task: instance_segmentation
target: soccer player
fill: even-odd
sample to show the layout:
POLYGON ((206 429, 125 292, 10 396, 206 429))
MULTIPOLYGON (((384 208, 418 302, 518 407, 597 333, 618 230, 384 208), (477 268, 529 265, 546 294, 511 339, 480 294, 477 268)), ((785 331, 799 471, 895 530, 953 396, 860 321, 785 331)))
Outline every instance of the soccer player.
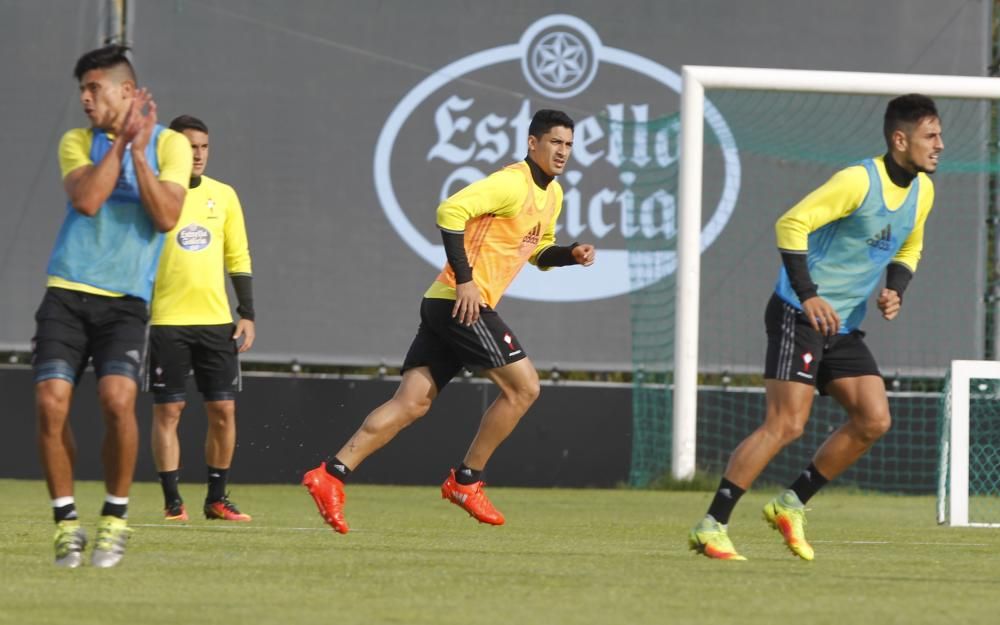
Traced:
POLYGON ((325 521, 340 533, 349 532, 343 513, 345 481, 364 459, 390 441, 399 431, 424 415, 443 388, 464 366, 480 370, 499 387, 500 395, 483 415, 479 429, 462 462, 451 471, 441 488, 442 495, 481 522, 501 526, 505 519, 485 495, 481 475, 491 455, 507 437, 540 393, 538 375, 519 340, 494 309, 509 284, 527 261, 542 269, 577 264, 588 266, 595 261, 595 248, 590 244, 555 245, 556 224, 564 193, 555 176, 564 172, 573 144, 573 121, 562 111, 538 110, 530 123, 526 158, 460 190, 440 204, 436 214, 448 262, 424 295, 420 309, 421 324, 404 360, 402 380, 393 398, 372 411, 333 459, 306 473, 303 480, 325 521))
POLYGON ((804 506, 822 487, 856 462, 890 428, 890 414, 883 379, 860 329, 868 299, 886 270, 886 282, 875 300, 884 319, 893 320, 900 311, 903 295, 921 257, 925 221, 933 204, 934 190, 931 178, 943 149, 941 122, 933 100, 913 93, 889 101, 884 116, 885 155, 867 159, 843 169, 783 215, 776 224, 777 243, 783 262, 775 290, 764 313, 768 340, 765 372, 766 414, 764 422, 735 449, 705 518, 689 533, 689 546, 711 558, 742 560, 728 536, 727 526, 734 505, 778 452, 801 435, 810 413, 815 391, 832 396, 847 411, 847 421, 818 448, 811 462, 790 487, 764 506, 764 519, 781 534, 790 551, 804 560, 812 560, 815 552, 804 536, 804 506))
POLYGON ((177 225, 168 233, 156 280, 151 314, 150 355, 147 385, 154 395, 154 414, 152 448, 164 496, 166 520, 188 520, 188 515, 178 489, 180 454, 177 427, 186 401, 185 381, 192 368, 198 388, 203 397, 208 420, 205 448, 208 488, 203 510, 206 518, 233 521, 251 521, 251 516, 240 512, 226 492, 227 476, 235 450, 236 434, 235 397, 241 386, 238 353, 250 350, 255 339, 251 262, 242 208, 234 188, 204 175, 209 155, 209 135, 206 125, 195 117, 183 115, 171 121, 170 128, 186 136, 193 154, 193 166, 187 196, 177 225), (239 320, 234 326, 224 280, 227 272, 237 297, 239 320))
POLYGON ((91 127, 68 130, 59 143, 59 160, 68 208, 48 264, 47 290, 37 311, 32 361, 38 424, 38 445, 57 526, 55 537, 56 565, 73 568, 80 566, 86 539, 75 507, 73 473, 75 445, 68 417, 74 388, 89 361, 93 361, 105 427, 102 451, 106 492, 91 560, 95 567, 113 567, 121 561, 131 530, 125 518, 138 447, 135 401, 145 348, 148 307, 164 236, 178 221, 192 164, 191 150, 183 136, 157 124, 157 107, 148 91, 139 88, 125 46, 111 45, 84 54, 77 62, 73 73, 79 83, 80 101, 91 127))

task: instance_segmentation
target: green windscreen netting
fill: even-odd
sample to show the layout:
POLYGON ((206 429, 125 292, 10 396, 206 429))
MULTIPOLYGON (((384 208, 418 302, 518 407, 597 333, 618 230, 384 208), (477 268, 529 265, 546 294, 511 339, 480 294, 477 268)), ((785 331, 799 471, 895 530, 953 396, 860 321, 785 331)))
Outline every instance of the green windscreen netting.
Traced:
MULTIPOLYGON (((673 225, 674 237, 666 236, 671 230, 669 217, 656 220, 666 222, 663 238, 635 236, 626 239, 629 252, 629 268, 632 285, 630 300, 634 368, 633 375, 633 426, 632 459, 629 478, 632 485, 645 485, 669 471, 672 421, 672 358, 674 341, 673 317, 676 280, 674 271, 665 271, 665 266, 674 264, 675 220, 673 225), (652 282, 648 287, 636 288, 652 282)), ((648 199, 658 192, 665 191, 674 195, 677 187, 677 167, 644 171, 626 171, 621 175, 634 178, 633 184, 637 194, 644 197, 647 205, 643 211, 643 201, 633 202, 635 208, 634 225, 643 221, 654 222, 648 199)), ((655 125, 654 131, 676 131, 678 119, 674 116, 655 125)))
MULTIPOLYGON (((842 167, 887 152, 881 126, 888 97, 820 94, 708 90, 705 123, 702 253, 700 289, 699 376, 696 453, 698 471, 720 475, 733 448, 763 421, 764 307, 774 288, 780 265, 774 234, 775 219, 842 167)), ((945 151, 934 176, 935 204, 927 223, 923 256, 896 321, 883 321, 872 301, 862 328, 888 385, 894 427, 861 461, 838 479, 838 483, 891 492, 934 493, 936 488, 939 403, 945 372, 951 360, 992 357, 993 301, 995 255, 991 250, 996 151, 990 147, 994 107, 990 101, 935 98, 943 122, 945 151)), ((632 484, 645 485, 670 470, 675 279, 673 271, 631 295, 634 371, 632 484)), ((662 225, 663 236, 627 238, 633 285, 647 284, 675 261, 678 164, 672 161, 666 168, 621 168, 636 195, 630 219, 637 228, 647 221, 662 225)), ((832 399, 818 396, 804 436, 779 454, 757 482, 787 484, 808 464, 816 448, 846 417, 832 399)), ((627 142, 631 136, 660 138, 664 149, 675 149, 680 118, 673 116, 647 123, 645 133, 620 132, 627 142)))

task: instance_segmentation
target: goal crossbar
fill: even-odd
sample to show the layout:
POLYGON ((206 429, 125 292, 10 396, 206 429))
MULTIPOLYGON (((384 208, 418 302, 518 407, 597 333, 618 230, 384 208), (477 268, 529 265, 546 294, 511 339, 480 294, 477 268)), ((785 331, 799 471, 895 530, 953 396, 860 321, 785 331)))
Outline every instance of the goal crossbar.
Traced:
POLYGON ((701 66, 684 66, 682 70, 681 119, 681 147, 677 244, 676 309, 671 473, 677 479, 691 479, 695 473, 696 454, 697 392, 702 205, 704 124, 706 109, 715 110, 705 99, 705 88, 748 90, 813 92, 893 96, 916 92, 931 96, 957 98, 1000 99, 1000 79, 983 77, 950 76, 701 66))

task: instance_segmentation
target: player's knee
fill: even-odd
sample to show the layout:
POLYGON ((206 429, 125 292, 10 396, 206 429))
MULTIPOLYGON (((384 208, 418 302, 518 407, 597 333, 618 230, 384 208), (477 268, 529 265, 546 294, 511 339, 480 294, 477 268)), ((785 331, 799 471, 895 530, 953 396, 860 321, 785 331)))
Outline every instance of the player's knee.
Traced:
POLYGON ((531 406, 537 400, 540 395, 541 389, 537 376, 530 379, 519 381, 519 383, 510 387, 503 389, 503 393, 510 402, 525 409, 531 406))
POLYGON ((536 377, 519 390, 523 401, 529 405, 533 404, 539 397, 541 392, 540 381, 536 377))
POLYGON ((786 445, 799 439, 804 434, 804 424, 799 422, 787 424, 784 431, 783 438, 786 445))
POLYGON ((235 412, 218 412, 209 415, 208 420, 209 427, 217 431, 226 431, 235 426, 236 418, 235 412))
MULTIPOLYGON (((65 418, 68 413, 71 395, 71 388, 66 390, 40 388, 36 394, 36 407, 38 414, 40 423, 43 428, 50 424, 61 423, 65 418)), ((60 425, 57 429, 62 429, 60 425)))
POLYGON ((429 398, 423 397, 418 398, 397 398, 402 412, 405 415, 408 422, 414 421, 424 416, 429 411, 432 402, 429 398))
POLYGON ((108 393, 101 396, 101 405, 106 419, 110 422, 116 422, 123 419, 134 418, 135 402, 135 398, 131 394, 123 393, 108 393))
POLYGON ((890 413, 887 411, 880 411, 879 413, 867 416, 864 420, 859 423, 858 431, 865 442, 869 444, 873 444, 890 430, 892 422, 890 413))
POLYGON ((781 422, 777 430, 777 435, 783 446, 791 443, 799 439, 804 433, 806 422, 800 419, 788 419, 781 422))
POLYGON ((159 427, 176 428, 179 423, 182 413, 187 403, 183 402, 172 402, 168 404, 158 404, 154 411, 154 422, 159 427))

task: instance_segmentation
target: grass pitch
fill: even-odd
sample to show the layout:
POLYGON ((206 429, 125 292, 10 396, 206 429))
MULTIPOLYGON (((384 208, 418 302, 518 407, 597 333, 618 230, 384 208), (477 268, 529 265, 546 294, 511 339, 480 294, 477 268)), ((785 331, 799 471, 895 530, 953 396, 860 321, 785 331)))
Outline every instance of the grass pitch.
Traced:
MULTIPOLYGON (((686 534, 708 505, 710 493, 614 490, 543 490, 490 487, 490 496, 508 519, 500 528, 479 525, 457 508, 441 500, 437 488, 348 485, 347 517, 353 532, 341 537, 323 525, 303 487, 234 485, 232 498, 255 519, 247 525, 201 520, 169 525, 161 520, 159 485, 141 482, 133 489, 129 520, 136 530, 122 565, 114 569, 61 570, 52 566, 52 526, 44 484, 36 481, 0 480, 0 624, 316 624, 518 624, 773 623, 889 624, 994 622, 1000 594, 1000 529, 947 529, 934 525, 934 499, 823 492, 814 500, 807 532, 817 551, 816 562, 796 560, 760 518, 760 509, 772 493, 752 493, 744 497, 731 522, 731 537, 749 562, 714 562, 686 550, 686 534)), ((77 503, 91 539, 103 489, 93 482, 78 484, 77 503)), ((182 485, 190 505, 200 501, 202 485, 182 485)))

